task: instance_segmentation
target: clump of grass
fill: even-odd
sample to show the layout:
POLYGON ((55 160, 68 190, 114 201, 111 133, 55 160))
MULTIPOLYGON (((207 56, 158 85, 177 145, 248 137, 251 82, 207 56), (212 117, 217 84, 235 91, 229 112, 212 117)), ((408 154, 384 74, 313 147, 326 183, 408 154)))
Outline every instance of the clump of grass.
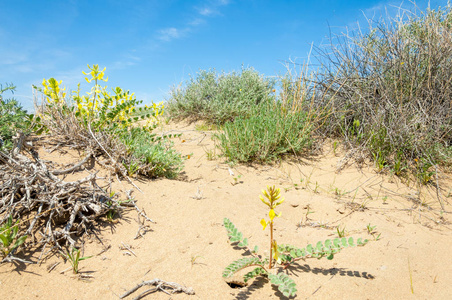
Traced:
POLYGON ((65 253, 60 251, 60 253, 64 258, 70 262, 74 275, 79 273, 79 263, 80 261, 88 259, 92 257, 93 256, 81 257, 80 256, 80 249, 74 248, 72 248, 72 250, 65 253))
POLYGON ((227 121, 232 121, 239 116, 247 115, 250 108, 261 103, 273 98, 272 93, 274 85, 274 81, 265 78, 252 68, 244 68, 240 73, 234 72, 228 74, 224 73, 217 74, 214 70, 201 70, 196 77, 191 77, 189 81, 182 86, 173 87, 171 91, 171 96, 167 104, 167 111, 172 117, 180 119, 200 120, 201 119, 213 124, 221 125, 227 121))
POLYGON ((319 85, 331 87, 324 93, 335 96, 331 118, 322 130, 344 137, 347 147, 361 147, 366 148, 379 171, 390 170, 401 176, 409 170, 418 175, 422 183, 428 183, 431 179, 426 177, 436 164, 451 165, 452 137, 452 86, 449 81, 452 76, 452 16, 451 5, 446 7, 435 10, 428 9, 424 12, 413 10, 401 10, 397 18, 389 17, 370 21, 368 33, 358 31, 348 35, 335 36, 328 50, 317 48, 324 69, 318 78, 319 85), (412 163, 416 159, 426 163, 422 166, 412 163))
POLYGON ((270 162, 287 153, 300 153, 309 148, 312 142, 311 135, 311 128, 308 119, 307 114, 301 111, 285 111, 283 106, 278 103, 267 103, 267 104, 254 107, 249 117, 237 117, 234 122, 229 122, 225 123, 223 128, 224 132, 219 133, 215 135, 219 142, 219 147, 223 153, 230 161, 239 162, 270 162))

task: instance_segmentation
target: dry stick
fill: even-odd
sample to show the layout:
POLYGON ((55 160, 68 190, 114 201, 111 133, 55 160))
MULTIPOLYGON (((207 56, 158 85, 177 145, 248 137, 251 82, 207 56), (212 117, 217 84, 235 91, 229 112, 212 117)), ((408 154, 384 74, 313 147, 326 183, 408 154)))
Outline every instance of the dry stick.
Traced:
POLYGON ((11 255, 8 256, 4 258, 4 259, 0 261, 0 264, 6 262, 10 262, 12 263, 14 261, 18 261, 24 263, 34 264, 34 262, 28 261, 15 257, 11 255))
POLYGON ((152 223, 156 223, 153 220, 148 217, 147 216, 145 212, 139 209, 139 208, 134 201, 131 195, 131 190, 126 190, 126 193, 127 197, 130 201, 130 202, 134 208, 138 211, 139 215, 140 217, 140 215, 148 221, 152 223))
POLYGON ((93 154, 90 152, 83 160, 71 167, 67 169, 63 170, 55 170, 51 172, 54 175, 60 175, 70 173, 75 170, 77 169, 85 163, 91 158, 93 154))
POLYGON ((138 256, 133 252, 135 251, 131 250, 131 247, 123 242, 121 242, 121 243, 125 249, 126 249, 132 253, 136 258, 138 256))
MULTIPOLYGON (((119 164, 108 152, 97 139, 93 133, 91 129, 90 124, 88 124, 88 127, 89 131, 93 138, 97 143, 109 157, 116 167, 119 164)), ((122 174, 136 189, 142 193, 143 193, 141 189, 137 187, 131 179, 123 172, 122 173, 124 174, 122 174)))
MULTIPOLYGON (((168 293, 165 289, 165 287, 169 289, 172 289, 170 293, 178 293, 182 292, 187 294, 189 295, 193 295, 195 294, 194 290, 190 287, 187 288, 173 282, 167 282, 157 278, 149 281, 144 281, 139 284, 119 297, 121 299, 122 299, 130 295, 143 286, 147 285, 151 286, 155 286, 157 287, 153 290, 155 291, 160 290, 166 293, 168 293)), ((144 293, 141 294, 135 298, 133 299, 141 299, 141 297, 145 295, 144 294, 149 292, 151 290, 149 290, 144 293)))

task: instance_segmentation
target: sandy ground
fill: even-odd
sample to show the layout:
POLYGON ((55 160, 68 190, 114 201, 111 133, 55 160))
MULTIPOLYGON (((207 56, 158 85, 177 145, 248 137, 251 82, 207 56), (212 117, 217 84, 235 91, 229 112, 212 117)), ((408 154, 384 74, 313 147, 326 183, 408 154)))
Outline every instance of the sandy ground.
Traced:
MULTIPOLYGON (((168 124, 164 130, 184 134, 175 141, 176 148, 185 156, 190 155, 180 179, 134 180, 143 193, 133 192, 137 203, 155 223, 150 224, 150 230, 142 237, 134 239, 139 227, 136 210, 125 211, 115 222, 99 222, 99 231, 87 238, 84 247, 84 255, 95 256, 80 262, 81 274, 92 278, 82 279, 68 271, 60 273, 71 266, 57 255, 51 256, 40 265, 0 264, 0 287, 3 299, 115 299, 141 282, 155 278, 193 288, 195 295, 178 294, 168 295, 160 291, 149 295, 147 299, 276 299, 285 297, 264 278, 256 279, 247 287, 231 288, 220 275, 228 264, 247 255, 242 251, 230 245, 223 223, 225 217, 229 218, 243 234, 249 238, 251 246, 258 245, 261 253, 267 248, 269 231, 263 231, 259 221, 268 213, 258 197, 262 189, 269 185, 279 186, 286 201, 280 208, 282 216, 275 221, 275 239, 279 242, 301 247, 337 236, 337 226, 344 230, 347 236, 362 237, 372 240, 365 247, 345 249, 331 261, 312 259, 302 260, 285 270, 297 284, 297 299, 452 299, 452 267, 450 252, 452 247, 451 202, 452 183, 441 173, 442 200, 448 213, 439 214, 440 206, 435 189, 429 188, 420 189, 414 184, 402 184, 398 178, 376 173, 372 165, 362 168, 352 165, 337 173, 336 168, 344 153, 336 153, 326 144, 322 155, 268 166, 229 166, 220 158, 210 156, 219 152, 211 138, 212 132, 195 130, 195 124, 168 124), (369 224, 376 227, 374 235, 369 234, 365 227, 369 224), (47 268, 57 262, 61 262, 50 273, 47 268), (379 234, 381 239, 374 241, 379 234)), ((41 148, 40 153, 43 158, 59 161, 79 161, 75 155, 49 154, 41 148)), ((128 184, 115 182, 113 189, 125 197, 124 191, 131 188, 128 184)), ((124 299, 130 299, 145 291, 144 287, 124 299)), ((27 258, 37 261, 40 252, 34 252, 27 258)))

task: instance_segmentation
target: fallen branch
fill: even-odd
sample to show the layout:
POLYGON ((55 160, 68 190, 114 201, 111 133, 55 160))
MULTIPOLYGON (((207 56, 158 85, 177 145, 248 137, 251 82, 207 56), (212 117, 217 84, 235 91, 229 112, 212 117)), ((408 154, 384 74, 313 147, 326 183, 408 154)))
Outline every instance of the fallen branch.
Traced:
POLYGON ((194 290, 190 287, 184 287, 176 283, 172 282, 167 282, 157 278, 149 281, 144 281, 139 284, 119 297, 121 299, 126 297, 133 293, 140 288, 147 285, 150 286, 154 286, 156 287, 147 290, 136 297, 132 300, 136 300, 140 299, 146 295, 153 293, 159 290, 167 294, 181 293, 182 292, 188 295, 193 295, 195 294, 194 290))

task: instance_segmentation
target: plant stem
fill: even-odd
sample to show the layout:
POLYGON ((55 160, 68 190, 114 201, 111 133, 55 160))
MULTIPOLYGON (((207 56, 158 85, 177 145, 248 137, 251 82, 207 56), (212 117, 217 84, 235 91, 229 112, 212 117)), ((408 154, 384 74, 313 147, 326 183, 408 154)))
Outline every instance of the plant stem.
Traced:
POLYGON ((273 241, 273 221, 270 221, 270 250, 269 267, 269 271, 272 267, 272 257, 273 241))

